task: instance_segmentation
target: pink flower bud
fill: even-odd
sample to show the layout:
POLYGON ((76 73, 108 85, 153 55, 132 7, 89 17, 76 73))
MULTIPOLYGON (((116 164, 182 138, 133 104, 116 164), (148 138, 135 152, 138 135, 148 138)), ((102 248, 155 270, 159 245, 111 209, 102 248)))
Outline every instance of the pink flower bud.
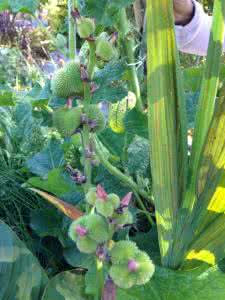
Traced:
POLYGON ((97 192, 97 197, 103 200, 107 200, 107 194, 103 187, 100 185, 98 185, 97 187, 96 194, 97 192))
POLYGON ((128 264, 128 268, 130 272, 136 272, 138 268, 138 263, 134 260, 129 260, 128 264))
POLYGON ((128 207, 132 197, 132 192, 129 192, 121 201, 121 207, 128 207))
POLYGON ((79 224, 76 228, 76 233, 81 237, 86 236, 88 232, 86 228, 85 228, 80 225, 79 224))

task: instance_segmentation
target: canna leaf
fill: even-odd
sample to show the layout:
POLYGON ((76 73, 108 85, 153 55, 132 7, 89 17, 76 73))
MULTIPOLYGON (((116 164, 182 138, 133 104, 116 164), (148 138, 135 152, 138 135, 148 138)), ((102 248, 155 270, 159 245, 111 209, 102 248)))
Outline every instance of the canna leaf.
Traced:
POLYGON ((193 143, 191 159, 190 171, 191 179, 189 188, 187 193, 185 199, 183 206, 185 208, 189 208, 192 210, 196 200, 195 189, 197 179, 199 163, 201 158, 201 154, 203 149, 206 136, 211 122, 215 107, 215 100, 217 92, 219 81, 220 66, 221 58, 223 47, 224 36, 225 30, 224 31, 225 2, 222 0, 216 0, 214 6, 214 15, 212 29, 211 33, 206 65, 204 73, 199 99, 198 109, 196 117, 196 122, 193 143))
POLYGON ((187 152, 186 137, 186 126, 185 103, 182 84, 180 81, 181 75, 178 68, 179 60, 177 52, 174 32, 173 7, 173 1, 169 0, 159 0, 157 1, 147 1, 147 15, 148 71, 148 92, 149 114, 149 133, 151 141, 151 168, 153 180, 153 190, 155 201, 159 240, 162 262, 163 266, 171 266, 172 252, 172 245, 176 224, 176 216, 186 185, 187 152))

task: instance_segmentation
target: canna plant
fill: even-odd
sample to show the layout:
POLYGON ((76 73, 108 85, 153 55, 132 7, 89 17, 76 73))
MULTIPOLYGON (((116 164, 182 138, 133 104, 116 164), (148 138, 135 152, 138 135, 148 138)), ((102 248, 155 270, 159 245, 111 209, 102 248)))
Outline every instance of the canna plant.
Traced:
POLYGON ((218 93, 219 81, 219 74, 224 33, 225 2, 217 0, 214 5, 214 16, 207 58, 199 99, 191 156, 188 159, 186 145, 186 119, 184 107, 184 95, 173 28, 172 9, 172 1, 147 1, 148 25, 148 92, 149 114, 149 131, 151 139, 151 153, 154 200, 155 205, 162 265, 175 269, 189 269, 201 265, 203 262, 210 265, 214 265, 224 258, 223 252, 224 246, 223 232, 224 220, 224 191, 223 187, 224 173, 224 137, 222 133, 224 124, 224 91, 222 87, 218 93))

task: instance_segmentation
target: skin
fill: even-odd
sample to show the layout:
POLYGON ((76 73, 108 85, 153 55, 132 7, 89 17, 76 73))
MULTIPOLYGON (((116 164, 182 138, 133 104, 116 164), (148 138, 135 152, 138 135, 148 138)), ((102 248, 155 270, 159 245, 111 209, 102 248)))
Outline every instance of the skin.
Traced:
POLYGON ((175 21, 177 25, 184 25, 188 24, 191 20, 193 16, 193 14, 194 6, 192 0, 173 0, 174 4, 174 11, 175 21))

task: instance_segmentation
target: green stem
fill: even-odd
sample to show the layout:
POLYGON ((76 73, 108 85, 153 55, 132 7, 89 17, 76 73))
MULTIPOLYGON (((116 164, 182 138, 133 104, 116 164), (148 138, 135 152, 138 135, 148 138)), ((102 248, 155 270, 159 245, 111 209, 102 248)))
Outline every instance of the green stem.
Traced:
POLYGON ((68 0, 68 13, 69 31, 69 57, 71 60, 75 60, 76 56, 76 24, 72 16, 72 11, 76 6, 76 1, 74 0, 68 0))
POLYGON ((142 100, 140 87, 139 80, 137 75, 137 71, 135 65, 136 62, 135 59, 134 51, 135 47, 135 42, 133 38, 130 33, 130 29, 129 31, 130 26, 125 9, 122 9, 121 12, 118 25, 119 29, 119 31, 123 39, 123 41, 126 53, 128 65, 129 65, 129 71, 131 80, 132 90, 136 95, 137 102, 136 106, 139 111, 143 111, 144 109, 143 103, 142 100))
POLYGON ((142 190, 139 189, 138 185, 134 182, 132 178, 122 173, 119 169, 114 166, 105 158, 103 153, 102 153, 98 144, 98 142, 95 138, 95 144, 96 148, 95 150, 98 158, 102 164, 109 172, 109 173, 118 178, 122 182, 129 187, 136 193, 142 196, 147 199, 149 199, 150 202, 153 202, 153 198, 146 192, 142 190))
MULTIPOLYGON (((92 179, 92 168, 90 159, 87 159, 85 156, 86 149, 90 146, 90 131, 88 125, 84 125, 83 128, 83 150, 84 166, 84 170, 87 181, 85 185, 85 192, 86 194, 91 185, 92 179)), ((88 72, 89 80, 93 79, 94 74, 94 70, 96 62, 95 53, 95 42, 93 41, 89 41, 89 50, 90 50, 89 55, 88 72)), ((88 81, 84 83, 84 100, 83 104, 84 108, 84 113, 86 113, 91 103, 91 89, 90 82, 88 81)))
POLYGON ((135 192, 135 195, 137 199, 137 201, 142 210, 142 211, 146 216, 151 226, 155 226, 155 223, 150 214, 147 210, 142 200, 138 194, 139 193, 135 192))
POLYGON ((102 299, 102 295, 104 286, 104 279, 103 266, 103 262, 101 262, 97 257, 96 261, 97 275, 97 280, 96 289, 97 289, 96 291, 95 300, 99 300, 102 299))

